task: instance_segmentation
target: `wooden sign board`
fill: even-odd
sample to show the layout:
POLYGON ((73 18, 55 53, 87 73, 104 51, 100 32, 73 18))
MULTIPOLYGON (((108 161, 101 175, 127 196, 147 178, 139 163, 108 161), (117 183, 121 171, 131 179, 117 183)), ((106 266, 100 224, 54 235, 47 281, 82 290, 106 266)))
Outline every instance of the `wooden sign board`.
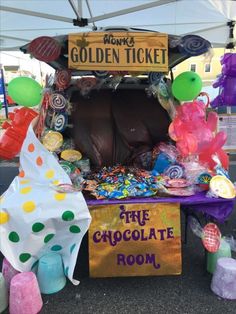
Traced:
POLYGON ((167 34, 151 32, 90 32, 86 33, 69 34, 68 53, 68 67, 71 69, 100 71, 131 71, 146 72, 150 71, 157 72, 168 72, 168 38, 167 34))
POLYGON ((173 274, 177 275, 181 273, 182 264, 181 259, 181 240, 180 217, 180 208, 178 203, 145 203, 121 204, 89 206, 92 220, 89 230, 89 268, 91 277, 106 277, 164 275, 168 275, 173 274))

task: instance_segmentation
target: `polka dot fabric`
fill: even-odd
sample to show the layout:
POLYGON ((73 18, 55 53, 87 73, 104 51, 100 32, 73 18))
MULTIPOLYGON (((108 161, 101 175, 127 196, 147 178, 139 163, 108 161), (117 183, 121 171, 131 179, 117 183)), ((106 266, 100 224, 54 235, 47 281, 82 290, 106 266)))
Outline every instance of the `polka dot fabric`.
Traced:
POLYGON ((37 139, 31 127, 30 126, 20 154, 20 168, 18 176, 14 179, 8 189, 0 199, 0 250, 13 266, 16 269, 20 271, 30 271, 36 264, 39 258, 43 255, 50 252, 56 252, 62 255, 65 271, 68 278, 75 284, 79 283, 73 279, 73 274, 81 242, 84 235, 88 229, 91 221, 91 217, 85 200, 80 192, 70 193, 58 193, 55 186, 60 183, 71 183, 70 179, 51 153, 47 151, 43 145, 37 139))

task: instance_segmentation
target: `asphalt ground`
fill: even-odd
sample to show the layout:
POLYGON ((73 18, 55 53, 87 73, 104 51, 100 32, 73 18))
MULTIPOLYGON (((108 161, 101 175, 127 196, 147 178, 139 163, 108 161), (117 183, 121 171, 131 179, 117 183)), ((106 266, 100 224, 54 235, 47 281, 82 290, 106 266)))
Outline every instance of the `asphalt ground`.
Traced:
MULTIPOLYGON (((219 314, 236 314, 236 300, 233 301, 221 299, 212 292, 210 288, 212 277, 206 270, 206 263, 205 252, 200 239, 198 238, 189 229, 187 244, 182 243, 182 274, 177 276, 135 277, 131 277, 95 279, 88 277, 88 265, 87 236, 83 240, 74 274, 75 279, 80 280, 80 286, 74 286, 68 281, 64 289, 57 293, 52 295, 42 295, 44 304, 40 314, 88 314, 92 313, 105 314, 123 314, 127 313, 132 314, 146 313, 165 314, 179 313, 184 314, 201 314, 206 313, 219 314)), ((232 235, 236 238, 236 208, 225 224, 219 225, 222 235, 232 235)), ((1 181, 0 188, 0 195, 6 189, 16 174, 17 168, 8 168, 7 176, 2 176, 2 172, 0 172, 1 181)), ((184 216, 181 212, 182 235, 184 235, 184 216)), ((206 222, 204 217, 200 217, 203 226, 206 222)), ((0 257, 0 270, 2 262, 2 254, 0 257)), ((236 253, 233 252, 233 257, 236 258, 236 253)), ((8 313, 8 310, 3 313, 8 313)))

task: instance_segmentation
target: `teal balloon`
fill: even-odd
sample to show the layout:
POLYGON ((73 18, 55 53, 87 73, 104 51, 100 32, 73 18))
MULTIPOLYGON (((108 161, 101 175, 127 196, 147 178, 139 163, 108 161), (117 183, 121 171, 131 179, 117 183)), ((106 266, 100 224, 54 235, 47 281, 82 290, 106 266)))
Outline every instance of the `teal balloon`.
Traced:
POLYGON ((191 71, 187 71, 178 75, 175 79, 172 84, 172 93, 175 98, 181 101, 190 101, 194 99, 198 96, 201 91, 202 87, 202 81, 200 77, 197 73, 191 71))
POLYGON ((10 97, 14 100, 14 102, 22 106, 27 107, 33 107, 37 105, 41 102, 43 96, 42 93, 42 88, 40 84, 31 78, 27 77, 17 77, 10 81, 8 85, 8 93, 10 97))

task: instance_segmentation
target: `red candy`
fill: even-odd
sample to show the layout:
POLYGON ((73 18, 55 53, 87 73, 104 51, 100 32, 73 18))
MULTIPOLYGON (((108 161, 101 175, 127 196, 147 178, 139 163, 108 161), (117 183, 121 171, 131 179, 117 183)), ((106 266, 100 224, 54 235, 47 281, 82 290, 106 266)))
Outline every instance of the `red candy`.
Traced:
POLYGON ((58 41, 53 38, 46 36, 42 36, 35 39, 30 43, 29 48, 29 52, 37 59, 41 61, 48 62, 56 60, 59 56, 61 52, 61 47, 58 41))

